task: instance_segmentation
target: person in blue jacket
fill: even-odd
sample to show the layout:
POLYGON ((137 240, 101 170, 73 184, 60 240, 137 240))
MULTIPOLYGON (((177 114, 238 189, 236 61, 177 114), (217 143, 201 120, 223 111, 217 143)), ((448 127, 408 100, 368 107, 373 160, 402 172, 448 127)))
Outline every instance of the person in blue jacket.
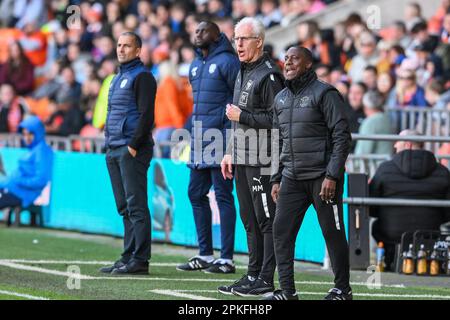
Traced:
POLYGON ((18 206, 27 207, 32 204, 39 196, 51 178, 54 154, 45 140, 45 129, 43 123, 35 116, 30 116, 21 122, 19 126, 19 132, 21 132, 23 139, 22 143, 30 150, 19 160, 18 166, 6 179, 0 182, 0 209, 18 206))
POLYGON ((192 117, 191 150, 191 158, 188 165, 191 170, 188 193, 193 209, 199 246, 199 255, 192 258, 185 264, 179 265, 176 269, 184 271, 203 270, 209 273, 235 273, 235 268, 233 260, 236 213, 233 195, 233 181, 224 179, 221 174, 220 162, 223 157, 226 144, 226 130, 231 128, 231 123, 225 115, 226 105, 232 102, 234 85, 240 66, 238 58, 230 42, 215 23, 204 21, 197 26, 194 40, 197 56, 190 66, 189 80, 192 86, 194 105, 192 117), (212 215, 208 195, 212 185, 213 186, 220 214, 221 248, 220 259, 214 259, 212 237, 212 215), (207 131, 212 129, 221 133, 221 143, 213 139, 209 139, 207 131))

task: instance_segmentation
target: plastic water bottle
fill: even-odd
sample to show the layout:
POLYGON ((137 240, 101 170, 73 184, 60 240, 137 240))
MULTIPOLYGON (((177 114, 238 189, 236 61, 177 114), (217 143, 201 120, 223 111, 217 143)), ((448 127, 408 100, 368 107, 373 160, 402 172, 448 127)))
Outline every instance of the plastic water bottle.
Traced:
POLYGON ((403 266, 402 270, 403 274, 410 275, 414 273, 414 259, 413 244, 411 244, 410 243, 408 252, 406 252, 406 254, 403 259, 403 266))
POLYGON ((426 275, 428 272, 427 257, 427 253, 426 253, 424 244, 421 244, 417 256, 417 275, 426 275))
POLYGON ((379 242, 376 251, 376 270, 379 272, 384 272, 385 266, 385 251, 383 242, 379 242))

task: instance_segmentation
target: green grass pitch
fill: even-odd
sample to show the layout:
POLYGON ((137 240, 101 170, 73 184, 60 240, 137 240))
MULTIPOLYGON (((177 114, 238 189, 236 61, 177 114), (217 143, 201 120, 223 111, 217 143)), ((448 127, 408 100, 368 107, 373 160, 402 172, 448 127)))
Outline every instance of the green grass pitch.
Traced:
MULTIPOLYGON (((185 262, 187 257, 196 250, 161 244, 154 244, 149 276, 111 276, 99 273, 98 269, 107 262, 116 260, 120 253, 121 241, 115 238, 91 236, 70 232, 23 228, 6 228, 0 225, 0 300, 23 299, 77 300, 82 299, 117 299, 121 300, 132 299, 205 299, 244 300, 240 297, 223 295, 217 292, 217 286, 231 283, 245 273, 245 254, 236 257, 238 268, 236 274, 228 275, 214 275, 201 272, 181 272, 174 269, 177 263, 185 262)), ((377 290, 367 288, 362 277, 364 273, 352 273, 352 285, 355 299, 450 299, 450 278, 440 278, 441 285, 426 285, 418 278, 417 285, 409 277, 407 285, 403 285, 401 275, 396 285, 386 285, 377 290)), ((321 299, 332 286, 332 274, 296 268, 297 272, 295 276, 300 299, 305 300, 321 299)), ((392 274, 390 278, 397 276, 392 274)))

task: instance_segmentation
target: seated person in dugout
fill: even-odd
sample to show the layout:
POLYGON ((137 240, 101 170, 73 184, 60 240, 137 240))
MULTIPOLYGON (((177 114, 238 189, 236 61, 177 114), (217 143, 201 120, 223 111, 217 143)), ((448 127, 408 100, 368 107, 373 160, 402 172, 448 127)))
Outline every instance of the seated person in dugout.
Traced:
MULTIPOLYGON (((369 185, 370 197, 388 198, 450 200, 450 174, 448 169, 438 163, 433 153, 423 149, 423 142, 400 141, 394 145, 396 152, 392 159, 381 164, 371 181, 369 185)), ((404 232, 413 232, 417 230, 439 230, 440 225, 450 220, 450 208, 407 206, 372 206, 369 211, 371 216, 377 218, 372 227, 372 234, 377 242, 383 242, 385 247, 385 256, 386 270, 394 270, 395 245, 401 243, 401 237, 404 232)), ((398 135, 403 136, 418 136, 419 132, 412 130, 404 130, 398 135)))

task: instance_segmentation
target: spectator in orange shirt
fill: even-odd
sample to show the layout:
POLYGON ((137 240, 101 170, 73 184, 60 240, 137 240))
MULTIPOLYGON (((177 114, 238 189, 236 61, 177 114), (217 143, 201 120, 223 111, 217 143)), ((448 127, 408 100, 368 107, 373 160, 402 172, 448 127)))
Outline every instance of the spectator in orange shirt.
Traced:
MULTIPOLYGON (((192 101, 185 89, 183 87, 182 82, 179 77, 175 66, 168 60, 167 60, 159 64, 158 68, 159 72, 159 80, 155 103, 155 133, 154 133, 156 142, 166 141, 170 141, 171 135, 174 130, 183 127, 188 116, 186 110, 187 106, 192 105, 192 101)), ((168 148, 163 148, 163 157, 169 157, 170 149, 168 148)))
POLYGON ((47 39, 44 33, 41 32, 34 23, 28 23, 23 27, 23 31, 19 37, 18 40, 23 48, 25 54, 34 66, 43 66, 47 59, 47 39))

